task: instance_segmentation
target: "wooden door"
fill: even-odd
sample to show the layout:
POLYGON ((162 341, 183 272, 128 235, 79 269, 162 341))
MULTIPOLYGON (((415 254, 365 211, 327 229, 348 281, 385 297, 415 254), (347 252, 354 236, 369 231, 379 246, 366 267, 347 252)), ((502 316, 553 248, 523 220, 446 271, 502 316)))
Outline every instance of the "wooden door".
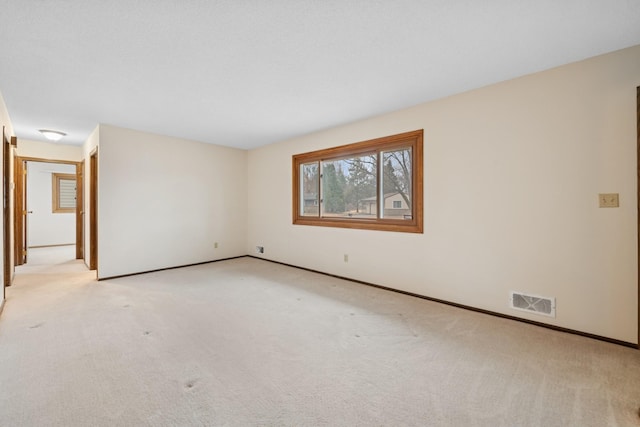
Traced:
POLYGON ((84 259, 84 196, 83 192, 84 184, 84 162, 76 163, 76 259, 84 259))
POLYGON ((90 157, 89 209, 89 229, 90 227, 89 244, 90 257, 89 266, 90 270, 97 270, 98 262, 98 246, 97 208, 98 206, 97 198, 98 184, 98 161, 97 152, 93 152, 90 157))
POLYGON ((27 260, 27 234, 26 221, 27 217, 26 202, 26 163, 23 159, 16 157, 14 165, 15 198, 14 221, 14 260, 16 267, 25 264, 27 260))

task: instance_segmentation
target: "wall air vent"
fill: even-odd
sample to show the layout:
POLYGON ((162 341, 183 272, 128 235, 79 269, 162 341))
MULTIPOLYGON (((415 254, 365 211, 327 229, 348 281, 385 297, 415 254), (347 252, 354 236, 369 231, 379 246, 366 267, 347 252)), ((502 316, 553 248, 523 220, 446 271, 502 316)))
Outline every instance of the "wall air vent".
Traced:
POLYGON ((522 293, 520 292, 510 291, 510 307, 514 309, 547 316, 552 317, 556 317, 556 303, 554 297, 544 297, 522 293))

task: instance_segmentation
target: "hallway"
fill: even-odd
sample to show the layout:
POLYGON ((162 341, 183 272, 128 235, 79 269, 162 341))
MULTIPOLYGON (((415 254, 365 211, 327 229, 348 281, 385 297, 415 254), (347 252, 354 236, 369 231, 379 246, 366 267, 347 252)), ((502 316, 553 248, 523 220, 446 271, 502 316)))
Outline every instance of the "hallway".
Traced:
POLYGON ((47 320, 41 319, 43 307, 49 307, 53 303, 62 303, 64 295, 69 292, 96 282, 95 271, 89 271, 82 260, 75 260, 75 245, 40 248, 30 248, 27 264, 17 267, 14 280, 12 286, 6 288, 6 302, 3 315, 3 321, 19 322, 33 325, 40 324, 47 320))
POLYGON ((26 276, 39 273, 48 274, 56 274, 86 271, 88 270, 82 260, 75 260, 75 245, 65 245, 63 246, 56 246, 36 248, 29 248, 27 264, 16 267, 16 278, 21 284, 26 276))

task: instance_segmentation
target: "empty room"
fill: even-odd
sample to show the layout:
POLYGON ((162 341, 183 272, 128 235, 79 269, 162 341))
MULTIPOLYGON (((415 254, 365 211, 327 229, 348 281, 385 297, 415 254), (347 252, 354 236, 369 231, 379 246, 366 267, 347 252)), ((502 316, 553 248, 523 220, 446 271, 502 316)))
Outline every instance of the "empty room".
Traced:
POLYGON ((0 122, 3 132, 3 284, 0 295, 0 426, 640 426, 639 159, 640 129, 640 3, 626 0, 553 1, 238 1, 116 0, 107 2, 0 0, 0 122))

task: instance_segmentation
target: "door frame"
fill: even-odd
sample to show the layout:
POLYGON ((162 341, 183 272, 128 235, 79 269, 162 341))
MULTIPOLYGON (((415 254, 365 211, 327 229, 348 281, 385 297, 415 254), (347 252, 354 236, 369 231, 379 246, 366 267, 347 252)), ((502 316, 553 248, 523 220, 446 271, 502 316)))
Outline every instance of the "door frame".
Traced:
POLYGON ((6 134, 6 127, 3 126, 2 131, 3 169, 2 173, 3 179, 3 231, 3 260, 4 264, 3 273, 3 287, 7 287, 11 285, 13 280, 13 270, 11 260, 11 172, 11 142, 16 142, 13 136, 10 142, 6 134))
POLYGON ((26 222, 26 208, 25 204, 26 196, 25 174, 26 176, 25 164, 16 156, 14 159, 14 174, 15 192, 14 215, 14 225, 13 229, 14 239, 14 265, 17 266, 23 265, 26 261, 26 245, 27 245, 25 224, 26 222))
POLYGON ((638 260, 638 300, 637 304, 638 324, 638 342, 637 346, 640 350, 640 86, 638 86, 636 90, 637 90, 636 106, 637 110, 637 192, 638 190, 637 199, 637 216, 638 224, 637 228, 638 260))
POLYGON ((76 190, 77 188, 76 197, 76 259, 84 259, 84 176, 85 162, 84 161, 76 163, 76 190))
POLYGON ((98 203, 97 197, 98 193, 98 149, 97 147, 90 153, 89 160, 89 244, 89 269, 98 271, 98 219, 97 215, 98 203))
POLYGON ((82 162, 67 160, 60 160, 21 156, 16 156, 15 161, 15 172, 16 196, 14 224, 15 248, 15 265, 21 265, 27 262, 27 247, 28 243, 26 237, 28 232, 26 219, 27 211, 25 208, 27 187, 26 162, 34 162, 75 165, 76 170, 76 206, 75 225, 76 259, 81 259, 84 252, 84 229, 82 226, 82 204, 83 198, 82 192, 83 186, 81 181, 83 177, 78 173, 82 171, 82 162))

